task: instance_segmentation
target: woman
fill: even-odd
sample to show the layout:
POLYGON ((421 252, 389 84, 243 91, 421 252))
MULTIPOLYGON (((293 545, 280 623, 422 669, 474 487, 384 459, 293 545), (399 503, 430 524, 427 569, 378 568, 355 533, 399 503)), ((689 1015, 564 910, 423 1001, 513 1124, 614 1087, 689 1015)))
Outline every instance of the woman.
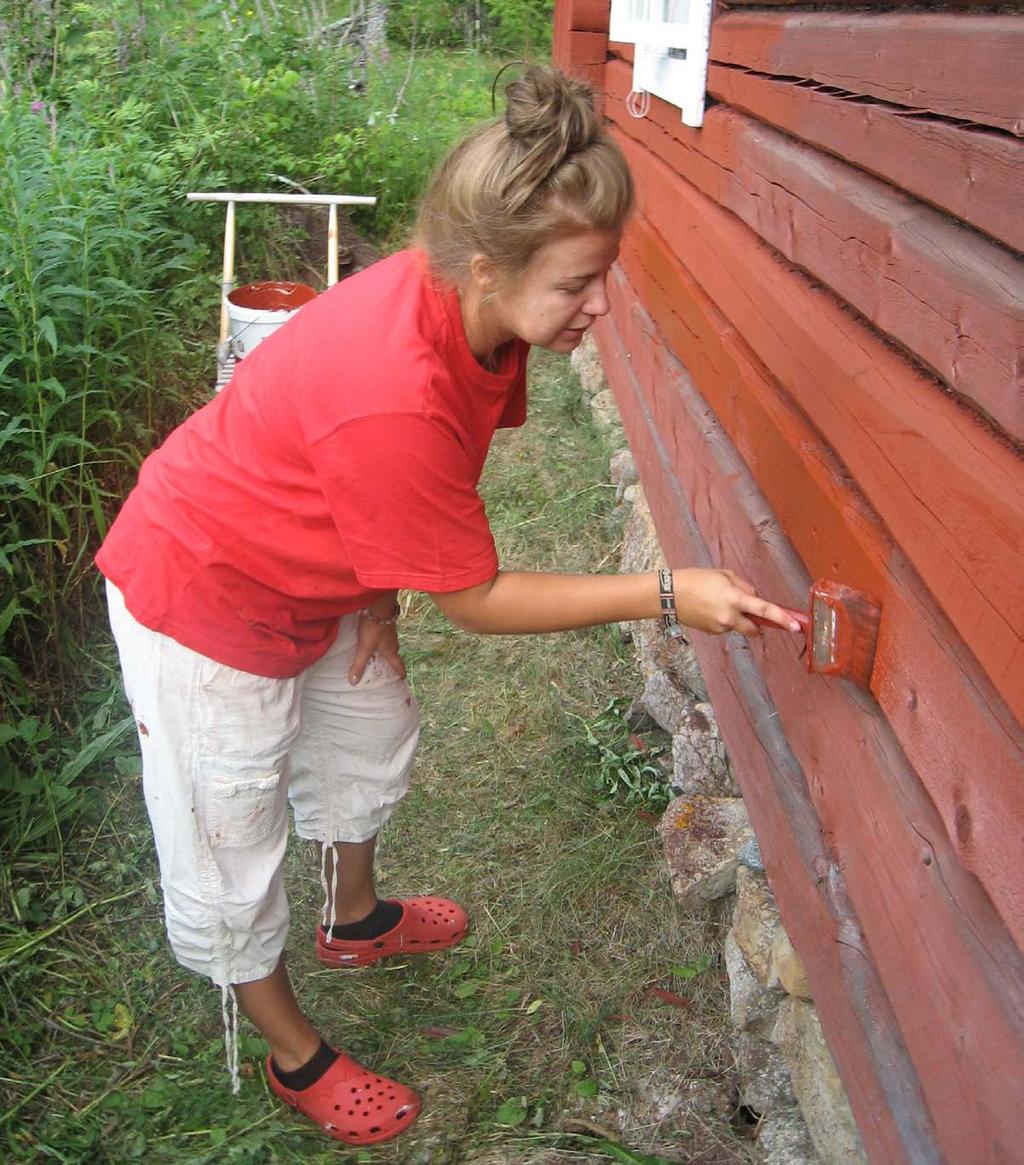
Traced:
MULTIPOLYGON (((365 965, 392 954, 445 950, 462 940, 468 923, 463 909, 444 898, 379 901, 372 878, 375 836, 407 789, 419 728, 395 634, 400 587, 425 591, 456 626, 483 634, 545 632, 658 616, 709 632, 757 633, 751 614, 791 625, 789 617, 728 571, 684 569, 633 575, 576 576, 500 571, 477 483, 495 428, 525 421, 525 365, 530 345, 568 354, 608 307, 605 284, 634 195, 625 161, 600 126, 587 88, 548 68, 533 68, 509 87, 507 115, 476 130, 442 162, 421 209, 415 247, 392 256, 321 295, 247 357, 221 395, 186 421, 148 461, 96 560, 107 580, 111 619, 142 748, 144 789, 158 853, 169 938, 179 962, 222 986, 225 1016, 236 1001, 271 1046, 266 1069, 272 1090, 348 1145, 368 1145, 397 1135, 416 1118, 420 1101, 410 1089, 372 1074, 326 1044, 299 1008, 282 957, 289 919, 281 873, 290 801, 299 835, 320 843, 325 906, 315 945, 329 966, 365 965)), ((229 1059, 237 1092, 235 1024, 228 1023, 229 1059)))

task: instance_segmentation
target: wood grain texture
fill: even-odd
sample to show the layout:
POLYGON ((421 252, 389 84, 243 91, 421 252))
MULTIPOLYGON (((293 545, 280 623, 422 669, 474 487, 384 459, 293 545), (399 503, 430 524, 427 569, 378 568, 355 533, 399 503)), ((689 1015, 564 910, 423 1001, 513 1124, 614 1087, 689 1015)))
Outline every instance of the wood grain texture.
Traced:
POLYGON ((713 97, 847 161, 929 203, 1014 249, 1024 250, 1024 143, 1010 136, 963 128, 937 118, 928 118, 871 98, 835 95, 825 87, 761 76, 735 67, 712 64, 708 73, 708 91, 713 97))
POLYGON ((1021 85, 1021 62, 1024 57, 1024 23, 1019 16, 933 12, 894 13, 764 12, 728 12, 713 21, 710 58, 714 62, 737 65, 768 74, 811 79, 852 93, 865 94, 899 105, 998 128, 1019 135, 1024 131, 1024 89, 1021 85))
POLYGON ((711 198, 734 213, 790 261, 833 290, 883 332, 909 350, 958 393, 975 404, 1014 439, 1024 442, 1024 262, 1001 246, 950 221, 948 217, 844 163, 726 106, 710 107, 699 131, 680 124, 677 110, 655 97, 645 119, 630 118, 624 103, 632 82, 629 66, 614 60, 607 65, 607 112, 618 127, 711 198))
MULTIPOLYGON (((882 8, 891 10, 912 9, 918 10, 927 6, 939 11, 946 9, 991 9, 998 6, 993 4, 990 0, 955 0, 955 3, 947 3, 943 0, 929 0, 928 4, 922 4, 920 0, 825 0, 814 7, 819 11, 855 9, 882 8)), ((758 0, 757 7, 778 7, 805 6, 807 0, 758 0)), ((753 7, 750 3, 728 1, 722 5, 723 11, 728 11, 753 7)))
MULTIPOLYGON (((729 636, 700 643, 701 665, 714 690, 715 705, 727 726, 734 767, 750 790, 746 800, 789 935, 805 963, 826 1037, 831 1045, 865 1143, 876 1159, 894 1164, 942 1161, 914 1069, 872 962, 857 944, 842 941, 845 936, 862 934, 823 829, 809 797, 805 776, 790 748, 778 716, 746 644, 729 636)), ((595 330, 606 373, 616 393, 647 496, 658 517, 662 544, 670 561, 707 566, 714 564, 650 415, 613 322, 601 322, 595 330)))
POLYGON ((587 83, 594 91, 595 107, 599 113, 603 112, 604 98, 604 77, 607 52, 607 37, 605 33, 590 31, 580 31, 569 26, 567 21, 571 16, 571 10, 560 5, 556 8, 553 32, 552 58, 555 64, 569 75, 587 83))
POLYGON ((582 31, 572 29, 567 35, 567 63, 574 65, 582 64, 587 65, 599 65, 604 66, 607 53, 607 36, 601 33, 582 31))
POLYGON ((572 27, 572 6, 569 0, 557 0, 554 8, 552 20, 552 61, 560 67, 564 68, 568 55, 567 37, 572 27))
POLYGON ((881 598, 884 615, 871 689, 903 750, 935 804, 945 830, 945 843, 980 881, 1016 941, 1024 948, 1024 887, 1019 873, 1024 855, 1024 733, 889 535, 824 443, 732 327, 641 216, 635 216, 624 243, 620 260, 640 303, 655 321, 662 339, 689 370, 811 577, 834 577, 881 598))
POLYGON ((665 164, 613 129, 637 178, 639 208, 714 303, 831 446, 1018 720, 1024 718, 1024 478, 1021 459, 988 433, 862 323, 850 317, 831 294, 784 264, 750 229, 675 174, 665 164))
POLYGON ((555 7, 556 16, 561 9, 566 11, 570 28, 582 31, 598 32, 607 37, 610 15, 610 0, 559 0, 555 7))
MULTIPOLYGON (((806 675, 792 636, 766 636, 751 647, 696 635, 698 654, 756 829, 768 838, 801 798, 797 789, 768 788, 745 767, 775 720, 803 774, 826 852, 793 878, 788 864, 803 857, 790 846, 763 850, 787 928, 805 923, 809 896, 828 895, 845 921, 831 941, 848 946, 879 976, 887 1006, 865 1016, 865 1027, 882 1021, 890 1008, 914 1069, 896 1072, 905 1086, 918 1079, 927 1111, 913 1119, 912 1096, 885 1097, 895 1119, 924 1137, 933 1123, 944 1160, 1011 1162, 1016 1149, 1018 1081, 1024 1076, 1024 971, 1021 954, 978 885, 951 853, 935 811, 877 707, 848 685, 806 675), (755 706, 736 699, 735 684, 721 682, 728 654, 747 652, 769 698, 755 706)), ((638 304, 636 290, 620 283, 615 289, 614 327, 624 352, 609 352, 607 324, 600 329, 602 352, 651 501, 662 540, 673 561, 681 561, 679 502, 670 484, 677 481, 713 560, 731 562, 764 592, 793 600, 807 577, 713 415, 638 304)), ((883 1135, 855 1072, 843 1072, 861 1130, 883 1135)), ((816 1004, 826 1009, 838 987, 834 970, 818 979, 811 971, 816 1004)), ((797 948, 812 958, 831 936, 807 935, 797 948)), ((850 1049, 825 1025, 841 1067, 850 1049)), ((905 1150, 907 1161, 936 1158, 905 1150)), ((873 1159, 890 1161, 889 1147, 873 1159)))

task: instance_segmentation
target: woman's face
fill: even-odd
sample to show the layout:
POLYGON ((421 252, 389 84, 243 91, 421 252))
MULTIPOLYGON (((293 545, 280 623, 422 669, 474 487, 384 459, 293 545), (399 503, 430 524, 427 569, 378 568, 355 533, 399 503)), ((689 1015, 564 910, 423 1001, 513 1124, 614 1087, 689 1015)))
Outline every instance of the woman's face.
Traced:
POLYGON ((606 287, 607 272, 617 257, 621 235, 617 233, 587 231, 553 240, 540 249, 516 283, 501 288, 487 306, 502 341, 514 337, 555 352, 568 353, 576 348, 595 319, 609 311, 606 287))

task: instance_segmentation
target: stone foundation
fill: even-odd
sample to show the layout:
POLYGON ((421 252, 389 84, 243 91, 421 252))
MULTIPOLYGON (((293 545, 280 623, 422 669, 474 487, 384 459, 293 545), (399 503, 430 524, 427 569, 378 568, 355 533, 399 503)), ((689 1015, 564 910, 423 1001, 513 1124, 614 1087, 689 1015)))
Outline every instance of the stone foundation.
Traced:
MULTIPOLYGON (((763 1165, 845 1165, 866 1160, 841 1081, 823 1037, 804 968, 783 927, 729 760, 691 641, 665 636, 656 620, 622 625, 623 634, 632 639, 643 684, 640 708, 672 738, 672 784, 679 795, 667 810, 659 826, 675 898, 686 908, 724 909, 731 923, 721 955, 729 977, 738 1099, 758 1125, 756 1145, 763 1165)), ((664 564, 656 533, 629 451, 621 448, 612 457, 612 475, 619 504, 628 507, 621 564, 623 571, 645 571, 664 564)), ((597 424, 615 439, 622 432, 592 338, 588 337, 571 357, 597 424)))

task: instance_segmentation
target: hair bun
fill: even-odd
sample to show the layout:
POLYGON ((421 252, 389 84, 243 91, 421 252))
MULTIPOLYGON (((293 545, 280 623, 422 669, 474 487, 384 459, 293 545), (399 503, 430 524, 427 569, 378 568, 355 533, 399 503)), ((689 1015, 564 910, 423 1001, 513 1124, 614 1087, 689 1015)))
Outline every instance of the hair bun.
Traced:
POLYGON ((509 137, 521 150, 516 185, 520 190, 524 185, 535 190, 545 179, 574 154, 592 144, 600 135, 600 126, 589 87, 548 66, 532 66, 519 78, 506 87, 507 107, 505 123, 509 137))
POLYGON ((570 152, 584 148, 593 141, 599 129, 591 91, 587 86, 549 67, 532 65, 524 75, 506 87, 507 109, 505 118, 510 136, 531 146, 553 134, 563 141, 570 152))

